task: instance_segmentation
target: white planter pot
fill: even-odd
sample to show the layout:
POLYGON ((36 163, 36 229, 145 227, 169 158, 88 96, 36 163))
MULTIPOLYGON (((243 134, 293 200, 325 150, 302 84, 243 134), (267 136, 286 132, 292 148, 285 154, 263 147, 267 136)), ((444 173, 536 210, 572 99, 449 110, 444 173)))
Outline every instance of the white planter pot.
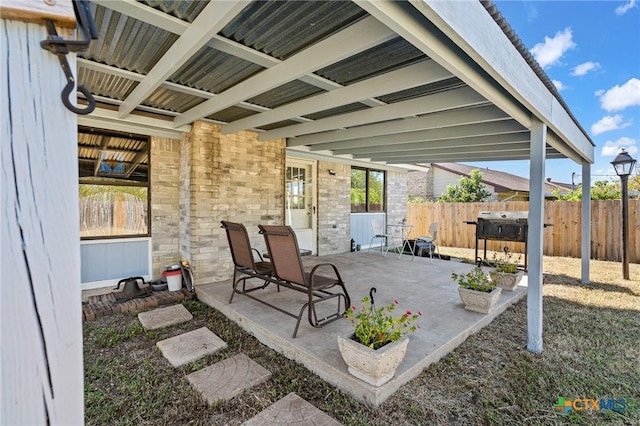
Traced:
POLYGON ((374 350, 348 337, 346 338, 339 336, 338 341, 339 348, 343 358, 348 366, 349 373, 358 378, 374 386, 380 386, 390 380, 394 375, 396 370, 405 357, 407 346, 409 342, 408 336, 405 336, 399 340, 386 345, 376 350, 374 350))
POLYGON ((499 287, 509 291, 513 291, 517 286, 520 282, 524 274, 522 271, 519 271, 515 273, 497 272, 493 272, 491 275, 492 280, 499 287))
POLYGON ((497 287, 490 293, 458 287, 458 290, 461 298, 465 305, 465 309, 472 311, 486 314, 490 312, 498 301, 502 288, 497 287))

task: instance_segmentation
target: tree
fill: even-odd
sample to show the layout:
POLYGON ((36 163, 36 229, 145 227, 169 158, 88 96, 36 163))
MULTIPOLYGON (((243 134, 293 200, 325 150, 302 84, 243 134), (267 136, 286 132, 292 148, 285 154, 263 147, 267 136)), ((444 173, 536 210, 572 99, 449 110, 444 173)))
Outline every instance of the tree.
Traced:
MULTIPOLYGON (((621 199, 621 190, 620 183, 603 181, 596 181, 591 189, 591 200, 596 200, 621 199)), ((560 201, 580 201, 582 197, 582 188, 580 184, 576 189, 565 194, 559 194, 558 190, 553 190, 553 195, 560 201)))
POLYGON ((440 197, 439 202, 480 202, 492 195, 481 182, 483 175, 478 169, 475 169, 470 172, 468 177, 464 176, 460 178, 458 185, 448 185, 444 193, 440 197))
POLYGON ((628 183, 628 187, 629 191, 640 191, 640 174, 635 174, 637 175, 631 176, 629 178, 628 183))

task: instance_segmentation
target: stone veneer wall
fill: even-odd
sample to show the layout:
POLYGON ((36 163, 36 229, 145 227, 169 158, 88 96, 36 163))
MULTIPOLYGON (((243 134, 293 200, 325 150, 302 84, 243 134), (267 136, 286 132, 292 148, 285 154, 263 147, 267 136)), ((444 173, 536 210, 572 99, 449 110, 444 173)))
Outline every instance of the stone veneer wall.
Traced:
POLYGON ((181 141, 167 138, 151 137, 150 167, 151 217, 152 259, 152 273, 154 279, 160 278, 163 270, 168 266, 179 262, 180 258, 179 244, 180 240, 179 232, 180 214, 179 208, 180 192, 179 184, 180 180, 180 173, 181 141))
MULTIPOLYGON (((220 227, 220 220, 229 220, 244 223, 249 232, 252 245, 262 252, 265 248, 263 239, 257 232, 257 224, 284 224, 284 189, 285 141, 281 139, 272 141, 257 141, 257 133, 248 131, 225 135, 219 133, 220 125, 197 121, 192 127, 192 131, 180 140, 152 137, 150 178, 153 251, 153 277, 160 277, 165 267, 186 259, 191 263, 196 285, 229 279, 232 272, 231 259, 225 234, 220 227)), ((317 169, 318 213, 318 255, 328 255, 350 251, 350 196, 351 166, 347 164, 319 161, 317 169), (330 175, 328 169, 335 171, 335 175, 330 175)), ((406 216, 407 173, 387 172, 387 220, 397 222, 406 216)))
POLYGON ((434 200, 433 187, 433 171, 429 170, 428 172, 420 171, 410 171, 407 175, 407 196, 413 198, 420 198, 424 200, 434 200))
POLYGON ((396 223, 402 221, 402 219, 406 218, 407 186, 407 173, 401 172, 387 171, 386 175, 387 181, 387 223, 396 223))
POLYGON ((221 136, 219 125, 203 122, 195 122, 186 141, 190 148, 183 151, 191 156, 184 161, 189 177, 189 184, 183 184, 185 201, 183 217, 188 221, 186 232, 181 237, 182 256, 190 260, 196 284, 220 281, 230 278, 232 272, 231 259, 225 232, 220 227, 221 219, 244 223, 249 232, 252 245, 260 250, 264 250, 264 241, 257 231, 257 224, 282 224, 284 220, 284 184, 285 140, 258 141, 256 132, 245 131, 221 136))
POLYGON ((350 251, 350 209, 351 165, 323 161, 319 161, 317 169, 318 175, 317 195, 318 221, 318 255, 326 255, 346 252, 350 251), (329 169, 335 171, 335 175, 329 175, 329 169))

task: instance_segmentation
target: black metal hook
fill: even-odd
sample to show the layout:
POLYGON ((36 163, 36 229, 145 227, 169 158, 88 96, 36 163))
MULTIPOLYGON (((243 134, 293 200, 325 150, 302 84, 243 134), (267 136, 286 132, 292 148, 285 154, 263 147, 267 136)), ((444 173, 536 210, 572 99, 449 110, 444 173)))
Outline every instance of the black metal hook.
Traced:
POLYGON ((376 308, 375 307, 374 305, 375 305, 373 294, 377 291, 375 287, 372 287, 370 290, 369 294, 371 301, 372 309, 376 308))
POLYGON ((75 78, 68 63, 66 55, 71 51, 78 51, 86 49, 89 45, 92 39, 98 39, 98 34, 90 12, 87 0, 74 0, 73 5, 79 28, 83 35, 84 39, 78 40, 66 40, 58 35, 53 21, 49 20, 45 20, 48 33, 48 37, 40 43, 42 48, 49 51, 57 56, 59 60, 67 81, 67 84, 61 94, 62 101, 66 108, 75 113, 85 115, 94 111, 96 104, 95 99, 89 90, 83 85, 78 85, 77 90, 81 92, 88 101, 88 105, 84 108, 79 108, 72 104, 69 97, 76 83, 75 78))

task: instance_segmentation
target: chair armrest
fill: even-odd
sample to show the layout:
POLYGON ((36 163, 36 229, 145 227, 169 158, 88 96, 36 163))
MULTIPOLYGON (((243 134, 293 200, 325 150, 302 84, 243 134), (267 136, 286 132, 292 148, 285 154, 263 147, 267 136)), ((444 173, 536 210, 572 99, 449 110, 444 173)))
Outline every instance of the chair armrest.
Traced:
POLYGON ((261 254, 257 249, 253 248, 252 247, 252 251, 256 253, 254 254, 257 254, 261 262, 265 261, 264 260, 261 254))
POLYGON ((332 268, 334 272, 337 279, 342 282, 342 279, 335 265, 328 263, 322 263, 324 264, 319 264, 314 266, 311 271, 310 273, 310 277, 313 284, 313 278, 317 271, 321 268, 328 267, 332 268))

